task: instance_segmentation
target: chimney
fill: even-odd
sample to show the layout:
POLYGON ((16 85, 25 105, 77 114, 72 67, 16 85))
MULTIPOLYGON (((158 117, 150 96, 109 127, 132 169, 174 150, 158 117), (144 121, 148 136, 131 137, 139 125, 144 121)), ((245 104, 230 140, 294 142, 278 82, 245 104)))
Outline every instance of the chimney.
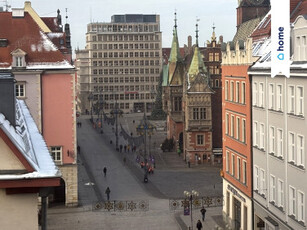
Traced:
POLYGON ((16 123, 15 104, 15 89, 14 85, 15 81, 14 77, 9 73, 0 73, 0 99, 1 97, 0 104, 0 111, 10 123, 12 125, 15 127, 16 123))

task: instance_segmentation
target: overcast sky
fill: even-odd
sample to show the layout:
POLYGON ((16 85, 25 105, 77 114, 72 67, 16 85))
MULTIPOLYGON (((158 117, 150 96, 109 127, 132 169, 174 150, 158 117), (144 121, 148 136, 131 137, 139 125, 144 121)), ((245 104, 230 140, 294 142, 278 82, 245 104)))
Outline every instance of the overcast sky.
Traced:
MULTIPOLYGON (((85 36, 87 24, 91 22, 110 22, 113 14, 160 14, 160 23, 162 34, 162 39, 163 47, 170 47, 172 38, 172 30, 174 23, 174 13, 176 9, 177 15, 178 32, 180 47, 187 43, 187 35, 193 35, 193 44, 195 41, 195 29, 196 19, 199 18, 199 42, 202 47, 207 40, 210 40, 212 33, 212 25, 215 24, 216 37, 223 35, 225 41, 232 40, 236 29, 236 14, 237 0, 86 0, 82 1, 78 0, 31 0, 32 7, 41 17, 53 17, 57 15, 56 11, 60 8, 63 25, 66 22, 65 17, 67 7, 68 22, 71 28, 73 49, 79 48, 82 49, 85 47, 85 36)), ((8 0, 8 3, 14 8, 20 8, 24 6, 24 0, 8 0)), ((0 7, 4 4, 4 0, 0 0, 0 7)))

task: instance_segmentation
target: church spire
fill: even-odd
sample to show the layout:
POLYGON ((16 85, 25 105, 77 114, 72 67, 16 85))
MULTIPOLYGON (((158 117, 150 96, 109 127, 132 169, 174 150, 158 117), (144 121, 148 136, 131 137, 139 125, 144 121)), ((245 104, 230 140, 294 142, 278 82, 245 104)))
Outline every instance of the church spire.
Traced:
POLYGON ((181 60, 182 58, 180 54, 179 44, 178 40, 177 29, 177 21, 176 12, 174 13, 175 17, 174 21, 175 23, 173 31, 173 37, 171 49, 169 60, 169 62, 173 62, 173 63, 181 60))
POLYGON ((204 64, 202 56, 199 50, 198 43, 198 24, 196 24, 196 45, 194 51, 193 57, 190 65, 189 70, 188 72, 189 76, 193 78, 195 76, 200 73, 207 73, 206 68, 204 64))
POLYGON ((213 28, 212 26, 213 30, 211 40, 211 42, 216 41, 215 28, 216 28, 213 22, 213 28))

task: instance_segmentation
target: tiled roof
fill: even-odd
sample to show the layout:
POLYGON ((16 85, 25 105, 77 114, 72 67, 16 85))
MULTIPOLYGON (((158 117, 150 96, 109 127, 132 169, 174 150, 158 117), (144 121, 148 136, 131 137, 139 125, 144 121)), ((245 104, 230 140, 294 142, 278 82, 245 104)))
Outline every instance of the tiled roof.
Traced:
MULTIPOLYGON (((251 36, 253 39, 253 41, 261 40, 261 39, 270 37, 271 33, 271 13, 269 12, 259 24, 251 36)), ((290 22, 294 22, 296 18, 300 15, 304 15, 307 14, 307 0, 291 0, 290 3, 290 22)))
MULTIPOLYGON (((169 56, 170 58, 171 48, 162 48, 162 54, 164 63, 167 64, 168 62, 169 56)), ((186 56, 184 54, 184 48, 179 48, 180 53, 181 57, 182 57, 186 56)))
MULTIPOLYGON (((58 24, 57 17, 41 17, 41 18, 43 21, 48 27, 52 32, 62 32, 62 30, 59 30, 59 26, 58 24)), ((60 27, 62 27, 61 24, 60 27)))
POLYGON ((252 34, 254 30, 261 20, 262 18, 259 17, 259 18, 252 19, 243 23, 239 26, 237 31, 233 39, 234 44, 235 43, 239 40, 245 40, 252 34))
POLYGON ((0 38, 7 39, 8 41, 8 46, 4 47, 0 47, 0 68, 3 68, 11 66, 12 60, 11 52, 19 48, 26 53, 26 62, 31 64, 36 63, 62 63, 66 61, 62 54, 46 35, 46 34, 42 32, 38 26, 32 18, 27 12, 24 13, 24 17, 12 17, 12 12, 0 12, 0 38))

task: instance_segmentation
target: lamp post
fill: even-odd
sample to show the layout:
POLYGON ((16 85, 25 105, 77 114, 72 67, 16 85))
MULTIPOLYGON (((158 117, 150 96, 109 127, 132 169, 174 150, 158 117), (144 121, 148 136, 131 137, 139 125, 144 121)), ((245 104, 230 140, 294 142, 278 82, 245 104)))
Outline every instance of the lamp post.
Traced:
POLYGON ((110 114, 113 116, 115 115, 115 123, 116 127, 115 128, 116 144, 116 150, 118 150, 118 115, 122 115, 123 113, 123 111, 119 109, 118 108, 117 98, 115 96, 115 109, 111 110, 110 114))
POLYGON ((97 116, 98 120, 100 123, 100 127, 102 130, 102 114, 101 109, 103 112, 103 106, 104 102, 103 101, 101 93, 99 96, 98 105, 98 112, 97 116))
POLYGON ((92 107, 93 96, 92 92, 90 92, 88 98, 88 99, 90 103, 91 118, 91 122, 93 122, 93 118, 92 107))
POLYGON ((140 123, 136 128, 137 134, 143 136, 144 136, 144 147, 145 145, 144 152, 144 164, 145 162, 144 171, 144 182, 147 183, 148 181, 148 176, 147 161, 148 163, 147 156, 147 143, 146 145, 147 134, 150 138, 153 133, 153 132, 156 127, 149 122, 146 117, 145 110, 144 112, 144 116, 140 123))
POLYGON ((191 192, 187 191, 184 191, 184 194, 187 199, 189 199, 190 208, 191 224, 191 229, 193 230, 193 209, 192 211, 193 205, 193 200, 195 200, 199 195, 199 193, 197 191, 193 190, 191 192))

